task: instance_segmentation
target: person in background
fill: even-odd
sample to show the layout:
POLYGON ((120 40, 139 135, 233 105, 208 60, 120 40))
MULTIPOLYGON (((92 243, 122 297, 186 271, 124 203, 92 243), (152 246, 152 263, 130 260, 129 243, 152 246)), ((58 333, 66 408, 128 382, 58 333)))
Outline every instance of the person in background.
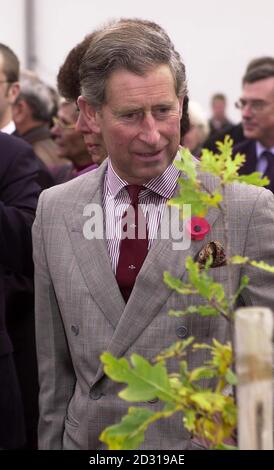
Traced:
MULTIPOLYGON (((243 129, 242 122, 237 123, 239 124, 232 124, 229 128, 224 131, 219 132, 212 137, 214 138, 210 137, 205 141, 204 147, 215 152, 217 152, 216 141, 224 141, 225 135, 229 135, 233 139, 234 145, 236 145, 245 140, 243 129)), ((270 56, 261 56, 263 57, 258 57, 251 60, 248 64, 245 73, 246 73, 258 67, 265 65, 274 65, 274 58, 270 56)))
MULTIPOLYGON (((23 404, 25 444, 26 449, 37 449, 38 394, 38 379, 35 344, 34 323, 34 303, 33 270, 10 269, 9 264, 3 264, 2 269, 2 293, 5 304, 5 327, 12 343, 14 365, 16 370, 17 380, 20 388, 21 397, 23 404)), ((53 185, 54 181, 44 164, 34 153, 30 146, 18 140, 4 141, 1 133, 1 160, 3 164, 2 184, 3 188, 3 204, 7 203, 6 211, 13 211, 9 207, 9 189, 11 193, 11 200, 20 203, 20 191, 22 191, 22 205, 24 201, 24 196, 33 186, 22 188, 28 182, 28 178, 24 179, 24 166, 26 170, 34 168, 33 175, 40 188, 44 189, 53 185), (4 175, 4 164, 6 170, 14 174, 4 175), (5 180, 7 185, 12 184, 4 190, 5 180), (6 159, 10 156, 11 158, 10 165, 6 159), (18 200, 14 197, 17 193, 18 200)), ((15 54, 8 46, 0 43, 0 129, 2 133, 13 135, 17 134, 12 112, 14 104, 20 92, 19 76, 20 70, 19 60, 15 54)), ((11 423, 4 429, 6 422, 3 418, 3 433, 10 434, 10 443, 14 435, 12 428, 15 423, 11 423)), ((17 393, 11 394, 11 389, 7 388, 5 393, 10 394, 10 400, 14 396, 15 412, 19 404, 16 398, 17 393)), ((6 408, 4 416, 10 414, 10 407, 6 408)), ((3 252, 8 246, 1 244, 3 252)), ((0 410, 0 422, 2 418, 2 409, 0 410)), ((18 423, 18 433, 22 424, 18 423)), ((30 255, 29 264, 33 264, 30 255)), ((16 419, 15 413, 10 419, 16 419)), ((24 233, 22 233, 22 243, 24 240, 24 233)), ((9 374, 8 367, 5 372, 9 374)), ((13 249, 9 245, 9 250, 13 249)), ((37 203, 37 194, 35 199, 37 203)), ((28 249, 26 241, 26 250, 28 249)), ((14 371, 10 372, 14 375, 14 371)))
POLYGON ((201 150, 205 141, 208 136, 209 132, 209 128, 206 116, 201 106, 196 102, 190 100, 188 104, 188 109, 190 125, 190 129, 185 134, 181 140, 181 144, 189 149, 193 156, 199 157, 201 153, 201 150))
POLYGON ((15 101, 13 108, 13 118, 16 126, 17 134, 32 145, 35 153, 51 172, 52 167, 63 164, 57 156, 57 148, 50 134, 50 125, 55 104, 52 93, 47 85, 34 74, 28 71, 23 71, 20 76, 20 92, 15 101))
POLYGON ((217 133, 221 132, 225 132, 233 123, 227 118, 226 113, 227 100, 225 95, 221 93, 217 93, 212 96, 211 103, 211 107, 212 115, 209 120, 209 131, 210 137, 214 137, 217 133))
POLYGON ((31 228, 35 213, 39 192, 39 187, 36 182, 37 160, 30 146, 22 140, 4 133, 0 133, 0 218, 1 222, 0 245, 0 449, 14 449, 31 448, 35 441, 38 413, 38 392, 37 367, 35 354, 33 312, 30 319, 24 300, 24 291, 25 285, 20 283, 16 290, 14 285, 18 277, 25 276, 30 279, 33 274, 31 228), (16 310, 10 304, 17 301, 21 305, 16 310), (30 334, 26 334, 30 323, 32 327, 30 334), (13 289, 13 298, 9 298, 9 291, 13 289), (36 395, 33 391, 35 378, 36 395))
MULTIPOLYGON (((60 95, 68 101, 77 105, 77 100, 81 93, 79 73, 79 68, 82 60, 94 36, 94 32, 87 36, 69 52, 64 62, 60 68, 57 78, 57 84, 60 95)), ((78 108, 78 116, 75 127, 77 131, 82 134, 85 144, 94 165, 99 166, 107 156, 107 152, 102 137, 92 132, 87 125, 82 113, 78 108)))
POLYGON ((254 67, 249 68, 245 74, 242 81, 242 93, 240 98, 236 104, 237 108, 241 111, 244 136, 246 140, 234 147, 234 153, 239 152, 246 155, 246 160, 240 171, 241 174, 248 174, 254 171, 259 171, 270 179, 269 189, 274 193, 274 58, 272 63, 262 63, 254 67))
POLYGON ((0 43, 0 131, 9 134, 13 134, 16 130, 12 115, 12 107, 19 93, 20 88, 19 85, 19 60, 15 54, 7 45, 0 43))
POLYGON ((61 183, 66 182, 84 172, 95 169, 99 166, 92 158, 93 153, 97 156, 96 145, 94 143, 92 148, 88 149, 83 137, 83 133, 76 128, 79 117, 79 112, 75 103, 61 99, 57 115, 53 120, 54 125, 51 130, 51 133, 55 141, 57 148, 57 154, 60 161, 65 160, 69 160, 69 164, 63 164, 62 167, 57 167, 53 169, 53 172, 56 183, 61 183))

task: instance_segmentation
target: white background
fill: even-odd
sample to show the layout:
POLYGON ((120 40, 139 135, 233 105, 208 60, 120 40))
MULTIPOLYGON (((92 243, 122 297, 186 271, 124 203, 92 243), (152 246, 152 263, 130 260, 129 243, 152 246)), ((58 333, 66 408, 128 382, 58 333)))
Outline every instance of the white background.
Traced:
MULTIPOLYGON (((156 21, 166 29, 186 63, 190 98, 200 102, 207 112, 209 112, 209 98, 215 92, 223 92, 228 96, 230 117, 237 121, 239 116, 233 105, 241 91, 241 78, 248 61, 255 57, 263 55, 274 55, 274 0, 124 0, 34 0, 35 8, 35 40, 33 45, 36 57, 36 70, 44 80, 53 85, 59 67, 70 49, 95 27, 112 18, 127 17, 139 17, 156 21)), ((4 42, 14 49, 24 66, 25 62, 25 29, 24 12, 25 0, 0 0, 0 42, 4 42)))

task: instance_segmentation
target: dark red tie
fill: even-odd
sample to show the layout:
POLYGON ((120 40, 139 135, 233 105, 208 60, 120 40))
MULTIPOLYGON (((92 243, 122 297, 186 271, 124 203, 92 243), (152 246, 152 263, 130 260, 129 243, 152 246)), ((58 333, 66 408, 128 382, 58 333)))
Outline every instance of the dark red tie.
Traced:
POLYGON ((116 278, 121 292, 124 298, 125 302, 127 302, 129 298, 137 276, 140 270, 148 252, 148 235, 145 217, 138 203, 138 199, 140 191, 145 188, 141 186, 134 185, 130 185, 125 187, 129 194, 131 202, 129 207, 123 215, 122 222, 122 239, 120 245, 120 253, 116 273, 116 278))

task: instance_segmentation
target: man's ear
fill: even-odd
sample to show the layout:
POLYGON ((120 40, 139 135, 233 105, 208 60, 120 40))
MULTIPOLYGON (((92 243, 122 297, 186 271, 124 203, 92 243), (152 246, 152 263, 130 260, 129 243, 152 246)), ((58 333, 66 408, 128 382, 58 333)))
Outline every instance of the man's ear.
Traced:
POLYGON ((77 103, 79 108, 83 115, 87 125, 91 131, 97 134, 98 134, 102 131, 98 122, 98 113, 95 107, 89 104, 83 96, 79 96, 77 100, 77 103))
POLYGON ((13 120, 14 120, 16 125, 19 125, 26 120, 27 110, 27 105, 25 101, 21 99, 19 99, 14 105, 13 103, 12 110, 13 120))
POLYGON ((20 86, 19 82, 15 82, 10 84, 7 95, 9 100, 9 102, 12 106, 14 104, 20 92, 20 86))

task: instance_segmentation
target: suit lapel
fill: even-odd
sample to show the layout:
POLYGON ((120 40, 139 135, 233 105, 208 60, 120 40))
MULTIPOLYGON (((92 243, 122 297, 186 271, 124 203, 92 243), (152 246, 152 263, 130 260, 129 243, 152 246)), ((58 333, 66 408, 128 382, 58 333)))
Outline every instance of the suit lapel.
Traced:
POLYGON ((83 215, 84 208, 89 204, 94 204, 100 209, 102 206, 102 192, 104 173, 100 167, 100 179, 96 181, 94 194, 87 196, 87 190, 85 189, 84 194, 79 198, 80 202, 64 214, 66 224, 73 249, 80 270, 91 295, 105 316, 113 327, 116 328, 125 305, 125 303, 122 297, 113 272, 106 244, 104 237, 97 239, 88 240, 83 233, 83 227, 88 218, 83 215))

